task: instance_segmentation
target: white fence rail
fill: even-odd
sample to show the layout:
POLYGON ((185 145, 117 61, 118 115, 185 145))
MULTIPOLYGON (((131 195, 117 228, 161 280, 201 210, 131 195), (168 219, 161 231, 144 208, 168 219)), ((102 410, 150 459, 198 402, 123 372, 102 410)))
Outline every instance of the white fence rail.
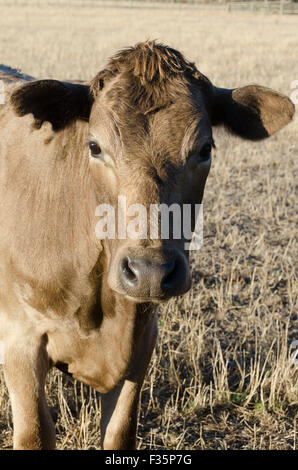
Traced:
POLYGON ((172 9, 201 8, 201 9, 210 8, 225 9, 227 4, 227 0, 0 0, 0 6, 22 7, 45 7, 49 6, 60 7, 86 7, 91 8, 102 7, 135 8, 143 8, 143 7, 156 9, 161 8, 161 9, 166 8, 172 9))
POLYGON ((73 7, 102 7, 106 6, 140 8, 145 7, 159 8, 157 7, 179 8, 196 7, 201 8, 216 7, 219 9, 227 8, 229 12, 238 11, 243 11, 262 12, 288 14, 298 14, 298 2, 293 2, 290 0, 254 0, 246 1, 208 0, 0 0, 0 6, 50 6, 73 7))
POLYGON ((291 2, 275 1, 255 1, 250 1, 243 2, 239 1, 233 1, 227 3, 227 7, 228 11, 243 11, 262 12, 269 13, 292 14, 298 14, 298 3, 291 2))
POLYGON ((135 6, 150 5, 176 6, 213 5, 220 5, 225 6, 228 0, 0 0, 0 6, 40 6, 44 5, 63 6, 84 6, 88 5, 93 6, 109 6, 110 4, 122 6, 123 5, 135 6))

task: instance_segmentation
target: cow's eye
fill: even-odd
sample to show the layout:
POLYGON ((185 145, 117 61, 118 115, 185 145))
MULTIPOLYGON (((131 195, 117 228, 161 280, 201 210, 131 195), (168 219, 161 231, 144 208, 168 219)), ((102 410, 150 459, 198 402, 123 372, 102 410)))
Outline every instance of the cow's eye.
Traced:
POLYGON ((204 161, 208 160, 210 157, 210 156, 212 149, 212 144, 213 143, 209 142, 205 144, 200 151, 200 153, 199 155, 201 160, 204 161))
POLYGON ((101 149, 98 144, 94 141, 90 141, 89 143, 89 147, 92 157, 97 158, 101 153, 101 149))

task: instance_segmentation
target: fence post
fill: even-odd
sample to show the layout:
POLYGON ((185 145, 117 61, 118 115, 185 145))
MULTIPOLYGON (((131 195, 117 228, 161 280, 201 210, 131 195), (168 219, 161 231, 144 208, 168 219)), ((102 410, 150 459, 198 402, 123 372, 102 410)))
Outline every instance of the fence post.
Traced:
POLYGON ((284 0, 280 0, 280 12, 278 13, 283 14, 284 6, 284 0))

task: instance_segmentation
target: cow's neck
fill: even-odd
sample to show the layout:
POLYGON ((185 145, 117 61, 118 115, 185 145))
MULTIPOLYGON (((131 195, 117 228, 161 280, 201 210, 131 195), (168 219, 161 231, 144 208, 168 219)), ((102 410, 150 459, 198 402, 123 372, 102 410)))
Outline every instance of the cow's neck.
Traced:
MULTIPOLYGON (((88 128, 83 122, 77 122, 62 131, 53 134, 46 123, 45 129, 38 130, 33 142, 29 143, 25 142, 21 157, 16 161, 8 156, 1 164, 1 186, 0 191, 1 203, 0 216, 3 221, 0 242, 0 249, 6 262, 2 267, 6 279, 19 279, 26 282, 35 293, 34 308, 41 310, 46 307, 52 310, 65 310, 65 305, 71 305, 77 309, 92 295, 97 261, 100 249, 96 242, 93 228, 96 199, 88 164, 88 153, 85 145, 88 128), (43 148, 43 154, 38 153, 39 148, 43 148), (31 149, 33 143, 38 147, 31 149), (48 138, 47 146, 43 141, 48 138)), ((27 123, 19 132, 28 135, 27 123)))

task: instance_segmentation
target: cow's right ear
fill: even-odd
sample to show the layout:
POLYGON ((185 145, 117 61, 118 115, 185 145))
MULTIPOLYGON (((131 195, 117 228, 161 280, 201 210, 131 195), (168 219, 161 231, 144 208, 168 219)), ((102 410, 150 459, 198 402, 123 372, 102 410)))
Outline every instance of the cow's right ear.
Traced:
POLYGON ((72 121, 78 119, 85 120, 89 120, 90 113, 93 102, 93 98, 90 92, 89 86, 85 85, 62 82, 54 80, 39 80, 24 84, 15 90, 10 97, 10 101, 17 115, 22 116, 32 113, 35 119, 35 127, 38 128, 46 121, 52 124, 53 130, 57 131, 62 129, 72 121))

